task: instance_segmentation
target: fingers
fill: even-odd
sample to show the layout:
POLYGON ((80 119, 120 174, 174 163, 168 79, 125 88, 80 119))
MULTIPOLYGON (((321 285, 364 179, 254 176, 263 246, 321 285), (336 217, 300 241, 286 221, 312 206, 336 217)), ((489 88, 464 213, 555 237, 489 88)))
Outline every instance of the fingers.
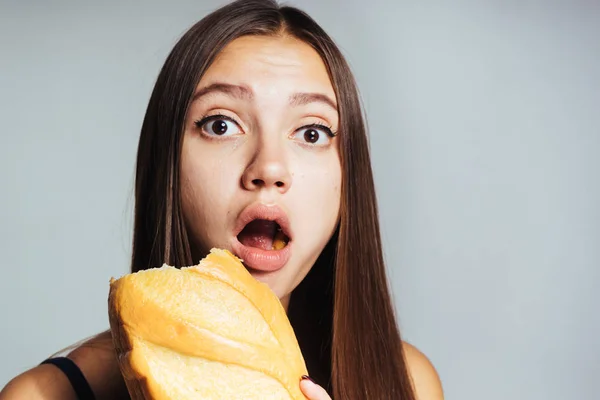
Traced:
POLYGON ((300 382, 300 386, 301 390, 307 398, 309 400, 331 400, 331 398, 323 388, 315 383, 311 378, 307 376, 303 376, 300 382))

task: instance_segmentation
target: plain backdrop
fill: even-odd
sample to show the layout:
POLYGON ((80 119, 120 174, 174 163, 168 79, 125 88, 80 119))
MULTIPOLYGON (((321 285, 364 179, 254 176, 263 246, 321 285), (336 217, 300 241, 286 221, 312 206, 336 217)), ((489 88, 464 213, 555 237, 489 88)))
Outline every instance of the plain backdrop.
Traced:
MULTIPOLYGON (((290 2, 308 11, 336 39, 355 72, 367 112, 385 248, 400 324, 405 338, 427 354, 440 373, 447 399, 474 400, 536 399, 551 400, 597 398, 600 369, 600 105, 600 1, 340 1, 298 0, 290 2)), ((106 301, 109 278, 127 273, 129 265, 134 157, 141 123, 157 72, 174 43, 189 26, 224 2, 199 0, 149 1, 0 1, 0 255, 3 261, 0 282, 0 385, 59 349, 108 327, 106 301)))

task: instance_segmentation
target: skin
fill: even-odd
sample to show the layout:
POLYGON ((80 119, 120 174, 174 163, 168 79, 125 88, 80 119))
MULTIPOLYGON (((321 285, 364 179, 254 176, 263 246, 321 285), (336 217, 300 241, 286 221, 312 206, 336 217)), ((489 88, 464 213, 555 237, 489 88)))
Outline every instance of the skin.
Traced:
POLYGON ((196 94, 215 84, 237 85, 246 89, 217 89, 197 97, 190 107, 185 127, 181 164, 183 210, 188 229, 197 247, 202 243, 205 251, 214 246, 231 250, 237 216, 250 204, 278 205, 288 216, 293 234, 291 258, 282 269, 272 272, 250 271, 255 278, 266 283, 286 306, 292 291, 304 278, 334 232, 340 209, 341 168, 338 147, 338 137, 329 137, 327 128, 334 132, 338 129, 339 119, 335 103, 335 94, 324 65, 317 53, 309 46, 293 38, 285 36, 280 38, 244 37, 231 42, 220 54, 199 82, 196 94), (334 107, 322 101, 291 105, 290 98, 299 93, 314 93, 330 98, 334 107), (223 136, 216 133, 212 120, 197 127, 199 120, 220 113, 231 120, 219 119, 227 126, 223 136), (319 137, 315 143, 306 140, 305 134, 311 133, 310 124, 324 125, 311 131, 319 137))
MULTIPOLYGON (((293 106, 288 103, 290 95, 300 92, 318 93, 331 99, 335 105, 335 95, 322 61, 316 52, 306 44, 289 36, 241 38, 227 46, 206 73, 198 85, 197 93, 217 82, 243 86, 248 92, 243 94, 238 90, 215 91, 197 98, 192 105, 186 121, 181 163, 183 210, 192 242, 195 246, 195 258, 200 258, 209 247, 231 248, 232 232, 237 216, 244 207, 258 202, 269 205, 277 204, 287 212, 293 231, 293 251, 290 260, 281 270, 268 273, 251 272, 257 279, 267 283, 287 308, 290 293, 306 275, 332 234, 339 216, 341 175, 337 136, 330 139, 322 128, 317 130, 321 136, 316 145, 304 141, 305 125, 319 123, 337 131, 339 122, 336 109, 320 101, 293 106), (211 114, 223 114, 236 122, 226 121, 227 131, 225 136, 216 135, 208 123, 199 128, 195 122, 211 114)), ((127 392, 120 375, 109 332, 104 332, 68 354, 82 370, 99 400, 127 398, 127 392)), ((76 399, 67 378, 53 366, 45 365, 36 367, 14 378, 0 393, 0 400, 19 398, 40 399, 76 399)), ((403 343, 407 363, 418 400, 443 400, 441 383, 434 368, 425 355, 408 343, 403 343)), ((308 400, 331 400, 323 388, 305 379, 300 382, 300 387, 308 400)))

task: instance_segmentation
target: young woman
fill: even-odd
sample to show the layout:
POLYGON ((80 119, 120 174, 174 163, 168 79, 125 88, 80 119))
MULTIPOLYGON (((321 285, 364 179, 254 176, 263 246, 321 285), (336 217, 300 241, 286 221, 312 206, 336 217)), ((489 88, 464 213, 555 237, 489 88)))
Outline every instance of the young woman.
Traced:
MULTIPOLYGON (((299 384, 308 399, 368 399, 437 400, 443 398, 438 375, 423 354, 400 339, 383 263, 376 202, 366 133, 356 87, 350 69, 335 44, 311 18, 295 8, 281 7, 271 0, 253 0, 233 2, 202 19, 179 40, 161 69, 144 118, 138 149, 132 267, 133 272, 167 263, 181 267, 197 263, 211 247, 227 248, 243 259, 251 274, 271 287, 287 310, 313 381, 299 377, 299 384), (282 250, 272 250, 273 237, 281 229, 286 245, 282 250)), ((118 369, 108 331, 74 349, 66 359, 53 359, 13 379, 0 395, 4 399, 128 398, 118 369)))

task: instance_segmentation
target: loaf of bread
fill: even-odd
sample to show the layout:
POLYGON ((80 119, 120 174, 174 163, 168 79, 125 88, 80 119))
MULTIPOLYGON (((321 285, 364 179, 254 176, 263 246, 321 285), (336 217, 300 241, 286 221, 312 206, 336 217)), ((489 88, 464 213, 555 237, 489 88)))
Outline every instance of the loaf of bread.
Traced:
POLYGON ((306 400, 299 388, 300 379, 307 371, 296 337, 281 303, 268 286, 254 279, 237 258, 226 250, 214 249, 198 265, 178 269, 167 265, 126 275, 118 279, 111 279, 109 297, 109 318, 112 335, 122 373, 133 400, 201 399, 208 400, 226 399, 265 400, 306 400))

